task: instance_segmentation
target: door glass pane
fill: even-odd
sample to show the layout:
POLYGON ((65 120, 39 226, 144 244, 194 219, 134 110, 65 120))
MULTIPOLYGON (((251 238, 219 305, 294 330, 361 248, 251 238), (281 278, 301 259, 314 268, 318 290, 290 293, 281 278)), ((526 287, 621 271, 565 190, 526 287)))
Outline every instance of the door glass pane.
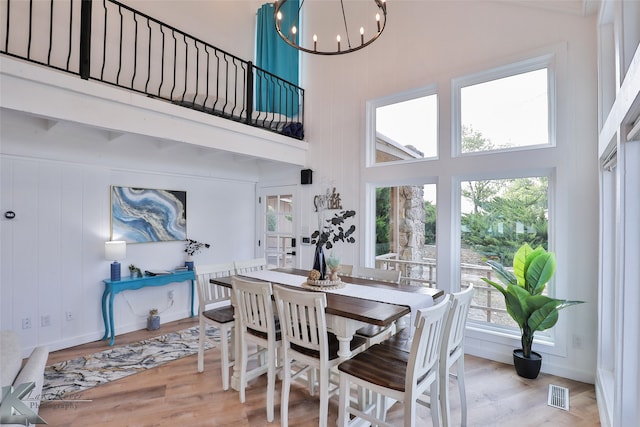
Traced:
POLYGON ((376 189, 376 246, 375 251, 376 257, 375 264, 377 268, 394 269, 401 271, 401 283, 419 286, 435 287, 436 275, 436 184, 419 186, 380 187, 376 189))
POLYGON ((269 266, 274 267, 295 267, 295 248, 293 244, 293 198, 292 194, 278 194, 265 196, 266 204, 265 220, 266 222, 265 228, 266 232, 265 241, 265 254, 269 266))
POLYGON ((512 270, 513 255, 522 244, 528 243, 534 248, 540 246, 548 249, 548 179, 544 177, 532 177, 527 178, 466 181, 461 183, 461 289, 473 284, 476 290, 472 307, 469 314, 470 319, 514 328, 518 327, 506 311, 503 296, 498 291, 481 280, 482 276, 497 280, 486 261, 493 260, 512 270))

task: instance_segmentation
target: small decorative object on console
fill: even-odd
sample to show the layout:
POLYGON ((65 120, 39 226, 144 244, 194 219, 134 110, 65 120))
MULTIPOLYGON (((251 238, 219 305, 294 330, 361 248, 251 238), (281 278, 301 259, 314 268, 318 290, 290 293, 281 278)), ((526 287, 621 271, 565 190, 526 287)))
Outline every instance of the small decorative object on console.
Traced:
POLYGON ((133 264, 130 264, 128 268, 129 268, 131 278, 140 278, 142 277, 142 273, 140 269, 133 264))
POLYGON ((149 311, 149 315, 147 321, 147 329, 150 330, 155 330, 159 329, 160 325, 160 317, 157 309, 152 309, 149 311))
POLYGON ((187 259, 184 265, 191 271, 194 267, 193 255, 197 254, 202 248, 209 248, 210 244, 206 243, 202 243, 191 239, 186 239, 186 246, 184 251, 187 253, 187 259))

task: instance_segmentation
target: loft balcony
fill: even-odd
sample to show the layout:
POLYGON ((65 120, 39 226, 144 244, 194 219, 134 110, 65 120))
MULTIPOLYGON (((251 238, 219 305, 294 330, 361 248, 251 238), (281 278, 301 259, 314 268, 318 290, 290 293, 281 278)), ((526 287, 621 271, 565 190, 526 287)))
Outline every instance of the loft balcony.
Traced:
POLYGON ((305 165, 308 145, 304 140, 304 90, 231 54, 113 0, 72 2, 55 0, 48 2, 7 1, 0 3, 6 18, 0 36, 0 64, 1 108, 44 118, 53 122, 62 121, 99 128, 116 135, 128 133, 261 159, 298 165, 305 165))

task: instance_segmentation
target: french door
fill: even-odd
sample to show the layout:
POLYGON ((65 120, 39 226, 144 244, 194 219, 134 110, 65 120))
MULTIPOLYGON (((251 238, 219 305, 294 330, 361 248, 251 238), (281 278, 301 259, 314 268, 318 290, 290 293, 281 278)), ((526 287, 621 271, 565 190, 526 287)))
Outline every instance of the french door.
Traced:
POLYGON ((291 268, 296 267, 296 241, 295 237, 296 224, 295 211, 296 186, 284 186, 263 188, 260 192, 259 201, 260 223, 262 231, 259 240, 259 245, 263 249, 265 257, 270 268, 291 268))

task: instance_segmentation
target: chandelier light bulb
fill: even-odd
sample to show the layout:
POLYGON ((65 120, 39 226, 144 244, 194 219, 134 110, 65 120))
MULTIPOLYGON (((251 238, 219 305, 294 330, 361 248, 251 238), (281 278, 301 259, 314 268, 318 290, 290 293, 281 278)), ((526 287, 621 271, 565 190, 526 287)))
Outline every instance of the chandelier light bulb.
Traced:
MULTIPOLYGON (((288 45, 303 52, 321 55, 335 55, 349 53, 363 48, 374 42, 382 33, 386 26, 387 15, 386 0, 365 0, 373 1, 378 11, 375 16, 376 20, 377 31, 370 31, 366 39, 364 26, 357 26, 357 22, 369 22, 370 17, 369 13, 361 14, 351 12, 347 14, 344 7, 341 7, 341 19, 337 22, 326 22, 326 27, 340 25, 336 28, 344 27, 341 34, 337 34, 336 38, 337 44, 337 50, 331 47, 318 50, 318 36, 310 24, 308 29, 306 24, 300 25, 303 12, 313 13, 312 10, 301 10, 305 9, 312 9, 312 7, 302 7, 306 4, 311 4, 302 0, 297 8, 297 12, 292 12, 294 16, 287 15, 285 24, 290 30, 282 31, 283 15, 281 9, 286 11, 287 0, 275 0, 274 5, 274 22, 277 33, 288 45), (312 35, 313 46, 305 47, 302 42, 309 39, 308 35, 312 35), (342 37, 346 34, 347 47, 343 50, 341 45, 342 37), (358 30, 360 34, 360 44, 352 44, 351 39, 357 38, 358 30), (356 22, 354 26, 347 25, 350 22, 356 22), (296 37, 299 32, 301 37, 296 37)), ((319 34, 325 40, 330 39, 330 34, 319 34)), ((342 5, 342 0, 337 4, 342 5)), ((333 7, 328 4, 328 8, 333 7)), ((324 24, 320 24, 321 29, 324 24)))

